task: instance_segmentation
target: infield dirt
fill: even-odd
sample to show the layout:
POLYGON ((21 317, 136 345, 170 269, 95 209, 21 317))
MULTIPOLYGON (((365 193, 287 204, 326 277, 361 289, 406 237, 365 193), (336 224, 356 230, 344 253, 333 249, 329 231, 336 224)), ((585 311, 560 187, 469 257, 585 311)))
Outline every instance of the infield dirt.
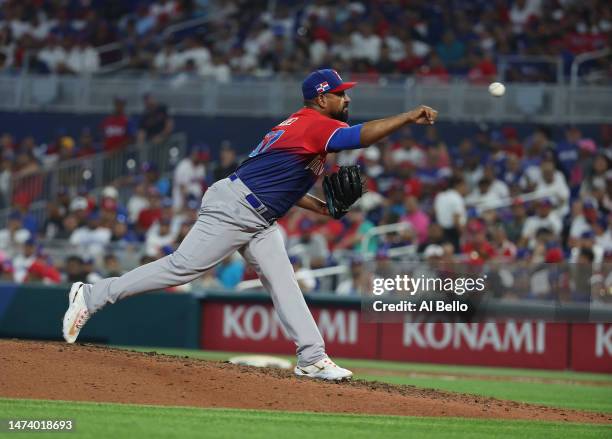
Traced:
POLYGON ((612 423, 612 415, 540 406, 471 395, 358 380, 340 383, 330 383, 294 377, 290 371, 275 369, 262 369, 188 358, 127 351, 100 346, 16 340, 0 340, 0 397, 76 401, 127 403, 172 406, 213 407, 363 414, 512 419, 590 423, 612 423))

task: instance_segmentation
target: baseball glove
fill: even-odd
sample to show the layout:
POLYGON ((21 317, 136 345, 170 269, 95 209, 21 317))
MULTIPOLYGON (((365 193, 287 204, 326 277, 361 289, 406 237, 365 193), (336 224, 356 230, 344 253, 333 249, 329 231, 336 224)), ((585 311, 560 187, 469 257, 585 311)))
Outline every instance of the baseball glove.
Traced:
POLYGON ((352 204, 356 202, 365 192, 365 177, 361 172, 359 166, 342 166, 338 171, 328 176, 325 176, 323 180, 323 188, 327 204, 328 211, 333 218, 338 219, 345 215, 352 204))

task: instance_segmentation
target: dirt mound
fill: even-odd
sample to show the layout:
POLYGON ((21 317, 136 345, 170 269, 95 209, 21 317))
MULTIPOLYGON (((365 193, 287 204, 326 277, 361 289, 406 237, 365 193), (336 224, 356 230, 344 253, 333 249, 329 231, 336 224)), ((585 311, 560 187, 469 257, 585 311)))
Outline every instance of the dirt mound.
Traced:
POLYGON ((218 407, 342 413, 513 419, 580 422, 587 423, 612 423, 612 416, 608 415, 544 407, 470 395, 373 382, 357 381, 342 383, 329 383, 294 377, 289 371, 253 368, 222 363, 148 353, 139 353, 91 345, 70 345, 62 343, 13 340, 0 340, 0 393, 1 397, 204 407, 218 407))

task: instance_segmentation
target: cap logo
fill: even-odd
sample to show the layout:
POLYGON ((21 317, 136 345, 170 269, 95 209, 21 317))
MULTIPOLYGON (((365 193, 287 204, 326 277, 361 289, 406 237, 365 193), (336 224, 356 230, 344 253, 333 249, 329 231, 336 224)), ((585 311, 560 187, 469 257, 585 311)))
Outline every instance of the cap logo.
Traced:
POLYGON ((328 90, 330 89, 330 87, 327 81, 326 81, 317 85, 316 88, 317 93, 323 93, 328 90))

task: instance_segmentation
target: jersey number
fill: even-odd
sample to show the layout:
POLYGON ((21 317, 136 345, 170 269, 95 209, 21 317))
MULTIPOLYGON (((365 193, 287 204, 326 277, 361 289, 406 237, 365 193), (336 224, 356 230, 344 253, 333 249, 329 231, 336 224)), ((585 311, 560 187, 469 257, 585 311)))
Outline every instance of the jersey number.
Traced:
POLYGON ((258 145, 249 155, 249 157, 253 157, 266 151, 280 138, 285 131, 283 130, 276 131, 272 131, 265 135, 263 139, 258 145))

